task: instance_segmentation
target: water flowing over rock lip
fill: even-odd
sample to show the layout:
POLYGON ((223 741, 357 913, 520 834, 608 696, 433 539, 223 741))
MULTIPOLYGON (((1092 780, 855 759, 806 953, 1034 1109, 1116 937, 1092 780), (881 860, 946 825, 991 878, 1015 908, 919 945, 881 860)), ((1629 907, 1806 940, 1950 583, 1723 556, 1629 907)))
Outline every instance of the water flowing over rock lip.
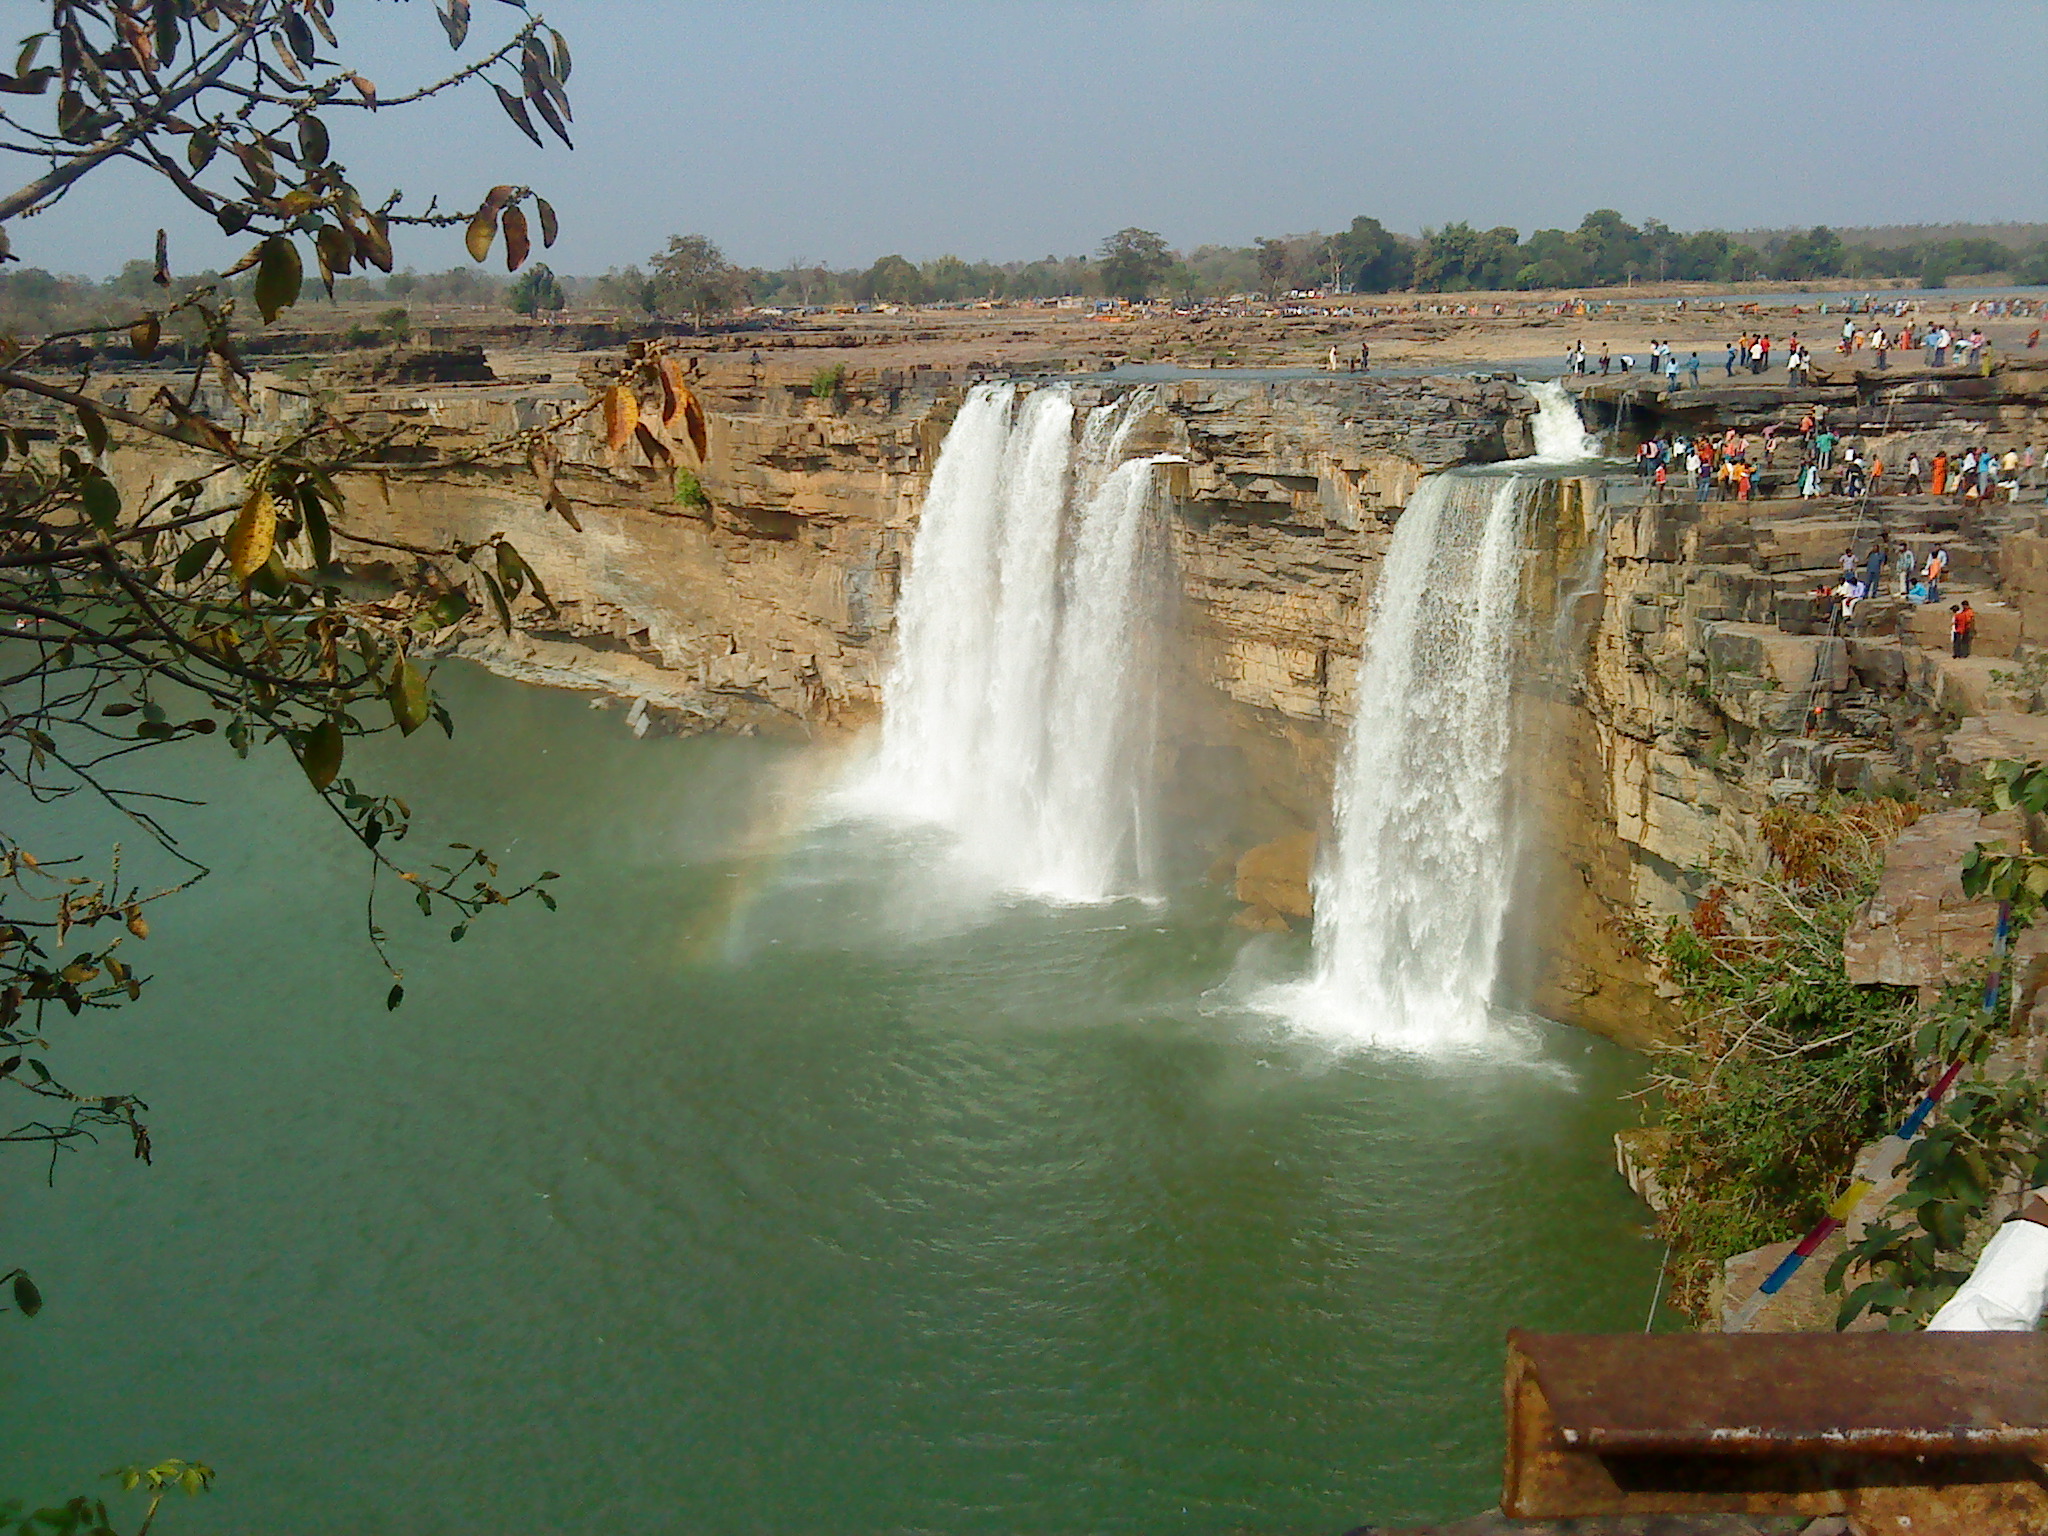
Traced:
POLYGON ((1163 518, 1153 458, 1128 454, 1133 433, 1156 399, 1145 389, 1084 410, 1065 383, 1032 390, 1005 383, 976 385, 947 433, 918 524, 899 610, 896 654, 884 681, 881 738, 867 766, 838 799, 842 806, 900 824, 925 823, 944 832, 956 862, 992 887, 1071 906, 1157 896, 1154 859, 1159 675, 1166 617, 1163 518))

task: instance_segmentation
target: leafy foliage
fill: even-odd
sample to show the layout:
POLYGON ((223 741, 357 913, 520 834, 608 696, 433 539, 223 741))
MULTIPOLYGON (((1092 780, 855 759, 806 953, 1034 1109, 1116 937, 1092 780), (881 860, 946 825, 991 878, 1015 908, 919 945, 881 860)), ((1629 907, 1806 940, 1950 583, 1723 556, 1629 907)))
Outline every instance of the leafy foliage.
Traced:
MULTIPOLYGON (((1889 1318, 1893 1329, 1920 1328, 1969 1276, 1974 1260, 1969 1256, 1990 1215, 1993 1199, 2048 1182, 2048 1086, 2026 1074, 1965 1083, 1951 1092, 1941 1111, 1906 1151, 1907 1187, 1898 1199, 1832 1267, 1828 1286, 1839 1291, 1852 1268, 1861 1265, 1871 1276, 1844 1296, 1839 1319, 1843 1327, 1866 1311, 1889 1318)), ((1982 1061, 1991 1032, 1977 1027, 1961 1049, 1965 1059, 1982 1061)))
POLYGON ((652 260, 649 280, 652 305, 659 313, 688 314, 700 327, 713 314, 730 310, 745 302, 748 291, 747 275, 728 261, 718 246, 703 235, 672 236, 665 251, 652 260))
MULTIPOLYGON (((1839 1317, 1844 1326, 1865 1312, 1889 1318, 1894 1329, 1922 1326, 1969 1275, 1972 1253, 1998 1199, 2048 1182, 2048 1086, 2030 1073, 1980 1073, 1958 1084, 1905 1155, 1906 1189, 1831 1270, 1829 1287, 1840 1290, 1854 1269, 1869 1275, 1845 1296, 1839 1317)), ((2001 901, 2015 933, 2039 917, 2048 888, 2048 857, 1995 844, 1973 847, 1960 876, 1966 894, 2001 901)), ((1916 1044, 1922 1060, 1982 1068, 2004 1034, 1996 1009, 1978 1005, 1973 997, 1927 1021, 1916 1044)), ((2039 814, 2048 807, 2048 766, 2009 761, 1988 765, 1985 778, 1995 808, 2039 814)))
MULTIPOLYGON (((2010 850, 1999 844, 1976 846, 1966 860, 1960 879, 1967 895, 1991 897, 2009 905, 2015 929, 2028 925, 2039 913, 2048 896, 2048 857, 2025 850, 2010 850)), ((2009 761, 1989 764, 1984 777, 1995 810, 2020 810, 2035 816, 2048 810, 2048 769, 2039 763, 2009 761)))
MULTIPOLYGON (((105 1500, 78 1496, 62 1504, 31 1510, 18 1501, 0 1501, 0 1529, 12 1526, 14 1536, 116 1536, 105 1500)), ((176 1489, 195 1497, 211 1488, 216 1473, 204 1463, 173 1459, 153 1464, 124 1467, 106 1474, 127 1492, 146 1491, 149 1501, 134 1536, 147 1536, 165 1496, 176 1489)))
POLYGON ((1648 942, 1679 994, 1686 1038, 1660 1055, 1654 1079, 1666 1142, 1656 1171, 1670 1202, 1659 1225, 1670 1244, 1674 1305, 1702 1317, 1721 1260, 1796 1233, 1812 1222, 1862 1144, 1881 1133, 1912 1086, 1917 1020, 1909 991, 1853 986, 1842 969, 1841 936, 1878 875, 1883 846, 1918 810, 1895 801, 1843 802, 1815 812, 1778 807, 1763 822, 1773 868, 1765 877, 1727 873, 1685 920, 1674 920, 1648 942))
POLYGON ((826 399, 836 397, 843 388, 847 371, 845 363, 836 363, 816 369, 811 379, 810 392, 813 398, 826 399))
POLYGON ((1100 248, 1100 274, 1104 293, 1110 297, 1136 301, 1146 298, 1166 275, 1174 261, 1164 238, 1154 232, 1132 227, 1121 230, 1105 239, 1100 248))
MULTIPOLYGON (((61 1150, 115 1131, 145 1161, 152 1151, 141 1097, 74 1084, 60 1068, 68 1021, 135 1002, 150 980, 135 952, 150 937, 149 911, 208 872, 177 835, 177 802, 128 778, 129 759, 165 744, 218 735, 240 757, 267 747, 293 755, 314 793, 363 848, 373 876, 368 935, 392 973, 391 1003, 403 995, 374 906, 379 882, 402 886, 423 913, 473 917, 530 896, 554 875, 508 879, 488 851, 456 843, 442 859, 400 860, 412 811, 345 773, 352 743, 370 733, 453 724, 432 693, 427 657, 437 638, 476 612, 510 623, 520 596, 552 608, 531 567, 502 537, 429 548, 384 537, 375 511, 392 476, 445 470, 413 429, 354 421, 317 397, 285 420, 259 423, 235 337, 245 303, 268 324, 299 301, 310 274, 328 285, 363 267, 392 272, 394 234, 407 226, 466 223, 479 260, 503 238, 508 267, 525 263, 529 205, 547 243, 557 234, 552 209, 528 188, 493 187, 473 215, 406 211, 401 193, 370 204, 348 176, 332 126, 356 112, 397 109, 481 79, 552 123, 567 116, 568 45, 537 16, 439 81, 387 94, 335 57, 331 0, 50 0, 48 29, 23 41, 0 114, 33 179, 0 199, 0 250, 11 250, 15 222, 53 204, 94 170, 118 159, 145 166, 180 197, 256 243, 221 280, 179 284, 161 230, 144 269, 112 290, 126 309, 38 339, 0 338, 0 613, 12 641, 0 677, 0 777, 25 801, 95 801, 118 815, 175 873, 143 883, 125 873, 119 847, 95 873, 77 848, 37 849, 0 827, 0 1088, 24 1107, 0 1127, 0 1142, 61 1150), (188 370, 146 398, 132 388, 118 406, 87 372, 56 373, 64 343, 114 334, 146 359, 175 327, 189 336, 188 370), (134 490, 114 455, 147 445, 165 469, 134 490)), ((551 466, 550 426, 475 449, 551 466)), ((437 15, 454 49, 469 35, 467 0, 443 0, 437 15)), ((41 1298, 18 1270, 9 1276, 17 1310, 33 1315, 41 1298)), ((543 495, 574 521, 550 475, 543 495)))
POLYGON ((566 307, 567 299, 561 282, 546 263, 535 263, 519 275, 508 291, 507 299, 512 309, 519 314, 530 316, 559 311, 566 307))

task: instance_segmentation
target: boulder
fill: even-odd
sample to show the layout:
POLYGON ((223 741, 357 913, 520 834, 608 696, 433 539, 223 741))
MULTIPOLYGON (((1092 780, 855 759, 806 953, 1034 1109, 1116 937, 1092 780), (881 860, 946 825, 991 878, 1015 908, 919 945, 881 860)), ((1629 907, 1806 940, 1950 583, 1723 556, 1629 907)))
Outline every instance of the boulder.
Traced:
POLYGON ((1962 863, 1975 844, 2003 839, 2014 849, 2025 845, 2024 822, 2017 811, 1988 816, 1975 810, 1955 810, 1925 816, 1900 832, 1888 850, 1878 888, 1853 921, 1844 938, 1843 951, 1847 978, 1856 985, 1941 986, 1963 978, 1969 965, 1989 954, 1996 926, 1996 902, 1966 898, 1959 880, 1962 863))
POLYGON ((1232 919, 1233 926, 1251 933, 1286 932, 1292 928, 1289 919, 1271 907, 1262 903, 1241 908, 1232 919))
POLYGON ((2014 690, 2002 685, 2000 674, 2010 672, 2010 663, 2000 658, 1974 656, 1960 659, 1929 652, 1933 670, 1937 675, 1932 697, 1937 708, 1951 716, 1984 717, 1995 711, 2010 712, 2014 690))
POLYGON ((1261 909, 1284 918, 1308 919, 1313 911, 1310 885, 1318 839, 1313 831, 1302 831, 1277 838, 1247 850, 1237 862, 1234 895, 1256 914, 1261 909))
POLYGON ((1825 635, 1790 635, 1774 625, 1709 621, 1701 626, 1709 668, 1714 674, 1750 674, 1769 679, 1776 688, 1803 693, 1817 687, 1826 691, 1841 691, 1851 686, 1848 642, 1825 635))
POLYGON ((1849 663, 1861 685, 1886 697, 1897 697, 1905 691, 1908 675, 1904 648, 1898 645, 1866 640, 1850 640, 1849 645, 1849 663))

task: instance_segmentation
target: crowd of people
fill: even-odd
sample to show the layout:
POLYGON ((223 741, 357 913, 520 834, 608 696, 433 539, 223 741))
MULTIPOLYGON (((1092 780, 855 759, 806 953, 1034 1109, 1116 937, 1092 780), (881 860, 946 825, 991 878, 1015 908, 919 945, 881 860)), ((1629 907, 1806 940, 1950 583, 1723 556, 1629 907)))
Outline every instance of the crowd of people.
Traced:
MULTIPOLYGON (((1926 367, 1980 370, 1988 365, 1990 342, 1980 325, 1963 333, 1940 321, 1921 325, 1910 315, 1893 317, 1898 323, 1888 330, 1883 316, 1866 314, 1868 324, 1859 324, 1855 315, 1845 316, 1834 350, 1847 359, 1870 353, 1878 370, 1888 369, 1892 353, 1922 351, 1926 367)), ((1724 377, 1732 379, 1740 371, 1759 377, 1770 372, 1774 350, 1782 360, 1788 383, 1796 387, 1811 382, 1812 353, 1796 332, 1777 344, 1769 333, 1745 331, 1725 344, 1724 377)), ((1684 383, 1697 389, 1701 367, 1699 352, 1692 351, 1683 365, 1669 342, 1652 339, 1648 347, 1647 372, 1675 392, 1684 383)), ((1590 356, 1582 339, 1567 348, 1564 360, 1567 375, 1631 373, 1640 361, 1633 352, 1614 353, 1603 341, 1596 356, 1590 356)), ((2037 348, 2041 334, 2038 327, 2025 338, 2025 348, 2037 348)))
POLYGON ((1852 498, 1885 494, 1949 496, 1963 503, 2014 501, 2041 488, 2045 464, 2042 450, 2032 443, 2000 452, 1972 447, 1952 456, 1943 448, 1925 462, 1917 450, 1908 452, 1903 462, 1889 468, 1881 455, 1844 440, 1829 422, 1824 406, 1806 410, 1795 433, 1782 432, 1774 425, 1753 436, 1733 427, 1724 432, 1649 438, 1637 447, 1636 471, 1658 498, 1689 488, 1695 500, 1751 500, 1762 494, 1767 475, 1775 480, 1784 453, 1792 491, 1804 500, 1829 495, 1852 498))
MULTIPOLYGON (((1890 547, 1881 539, 1860 557, 1853 547, 1842 550, 1840 581, 1815 589, 1814 598, 1830 603, 1830 622, 1852 618, 1858 605, 1868 598, 1882 595, 1886 569, 1892 570, 1892 596, 1916 605, 1938 602, 1951 562, 1946 546, 1936 546, 1921 558, 1904 541, 1890 547)), ((1967 655, 1968 635, 1974 632, 1974 612, 1959 633, 1957 656, 1967 655)), ((1967 600, 1951 608, 1968 609, 1967 600)))
MULTIPOLYGON (((1834 585, 1817 588, 1812 597, 1826 605, 1826 621, 1830 630, 1838 630, 1853 618, 1860 603, 1882 594, 1887 565, 1892 571, 1892 595, 1915 605, 1938 603, 1951 560, 1945 546, 1935 546, 1922 559, 1903 541, 1889 548, 1880 538, 1862 557, 1851 547, 1842 552, 1840 580, 1834 585)), ((1950 604, 1949 631, 1953 658, 1969 658, 1979 618, 1969 599, 1950 604)))

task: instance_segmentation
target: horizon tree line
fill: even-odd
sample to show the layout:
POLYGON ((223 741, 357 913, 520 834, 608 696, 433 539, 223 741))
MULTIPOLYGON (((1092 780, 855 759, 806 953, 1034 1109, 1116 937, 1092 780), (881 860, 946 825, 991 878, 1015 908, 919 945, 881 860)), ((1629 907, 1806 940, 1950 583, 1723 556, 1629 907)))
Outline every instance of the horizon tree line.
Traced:
MULTIPOLYGON (((2048 284, 2048 241, 2021 248, 1989 237, 1934 233, 1924 240, 1882 245, 1852 241, 1826 225, 1752 244, 1722 230, 1681 233, 1653 218, 1635 226, 1613 209, 1589 212, 1575 229, 1477 228, 1461 220, 1408 237, 1362 215, 1341 232, 1256 238, 1248 247, 1208 244, 1177 251, 1159 233, 1130 226, 1105 238, 1094 253, 998 263, 944 255, 919 263, 891 252, 864 268, 835 269, 798 257, 779 268, 747 268, 731 262, 704 234, 677 235, 647 261, 586 278, 536 269, 514 281, 474 268, 336 277, 333 301, 511 308, 528 316, 590 306, 697 323, 751 304, 789 308, 859 304, 926 304, 1090 298, 1195 301, 1329 289, 1350 293, 1444 293, 1614 287, 1665 281, 1731 283, 1753 280, 1911 279, 1935 289, 1959 275, 2002 273, 2023 284, 2048 284)), ((101 282, 31 268, 0 271, 0 329, 27 333, 91 323, 151 290, 151 263, 135 261, 101 282)), ((254 282, 202 272, 185 281, 233 292, 254 282)))

